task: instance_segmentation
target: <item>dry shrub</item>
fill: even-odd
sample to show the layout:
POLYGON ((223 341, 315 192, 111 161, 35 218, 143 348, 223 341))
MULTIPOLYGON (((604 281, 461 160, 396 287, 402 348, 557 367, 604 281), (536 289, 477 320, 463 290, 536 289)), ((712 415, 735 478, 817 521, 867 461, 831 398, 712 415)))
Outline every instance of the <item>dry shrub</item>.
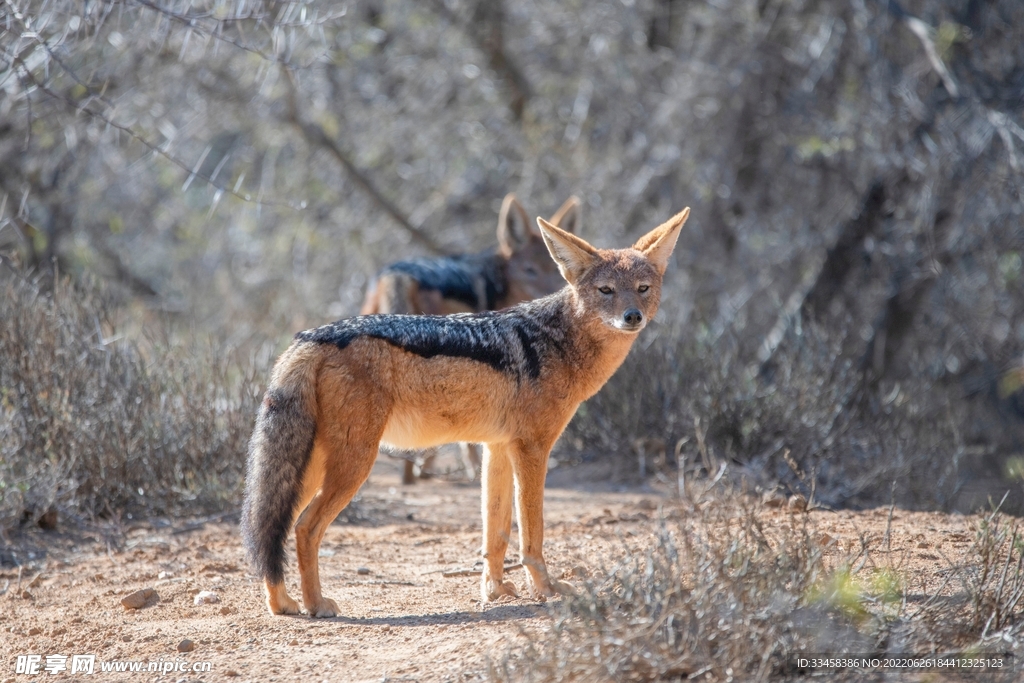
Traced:
POLYGON ((254 361, 244 365, 219 349, 156 344, 144 354, 137 343, 120 338, 113 324, 114 306, 96 292, 59 279, 49 290, 18 275, 9 275, 0 285, 0 396, 0 529, 36 520, 53 506, 66 513, 104 516, 186 509, 193 512, 220 508, 237 500, 244 467, 244 454, 257 402, 254 361))
POLYGON ((993 412, 983 397, 965 397, 961 386, 944 386, 928 377, 911 377, 869 386, 855 361, 839 352, 845 335, 808 329, 767 378, 757 364, 744 361, 743 339, 726 331, 717 336, 698 326, 688 331, 659 328, 653 341, 642 340, 600 393, 582 405, 559 445, 561 459, 600 459, 611 455, 618 459, 620 477, 639 473, 640 447, 661 452, 646 461, 647 470, 673 482, 678 469, 713 478, 722 462, 730 465, 730 473, 769 489, 777 485, 831 506, 887 505, 894 498, 901 507, 972 511, 985 502, 985 496, 965 497, 964 485, 992 471, 988 493, 997 499, 1009 488, 1020 489, 1011 482, 1000 488, 998 463, 987 463, 977 456, 963 425, 985 423, 994 435, 993 412), (927 478, 911 476, 924 469, 933 474, 927 478))
POLYGON ((704 490, 661 519, 645 546, 626 548, 622 562, 589 580, 579 593, 555 605, 553 628, 491 666, 496 680, 538 681, 648 681, 700 677, 704 680, 763 680, 774 672, 786 670, 790 653, 828 650, 823 637, 849 638, 854 622, 839 610, 823 605, 817 586, 829 580, 819 546, 801 523, 770 531, 763 528, 758 518, 758 506, 747 497, 722 493, 708 497, 704 490))

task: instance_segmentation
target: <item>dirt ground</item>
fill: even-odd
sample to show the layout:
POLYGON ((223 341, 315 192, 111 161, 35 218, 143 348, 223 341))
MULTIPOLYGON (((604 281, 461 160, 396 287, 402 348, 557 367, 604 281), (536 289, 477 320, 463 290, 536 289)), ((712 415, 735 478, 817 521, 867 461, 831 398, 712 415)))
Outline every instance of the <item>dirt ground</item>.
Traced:
MULTIPOLYGON (((44 680, 289 681, 470 681, 486 679, 488 660, 498 659, 527 633, 549 627, 545 605, 524 598, 491 605, 479 602, 479 576, 444 577, 443 570, 471 569, 480 557, 479 485, 433 480, 410 487, 400 486, 397 462, 382 457, 350 515, 329 528, 321 552, 321 573, 325 594, 339 601, 345 616, 327 620, 268 615, 258 582, 247 572, 236 524, 227 521, 167 519, 128 522, 118 549, 97 533, 63 530, 33 532, 15 546, 22 568, 0 567, 0 649, 5 663, 0 682, 33 680, 17 673, 18 655, 38 654, 44 680), (121 662, 210 663, 209 673, 102 673, 102 663, 121 662), (157 591, 142 609, 123 608, 121 598, 146 587, 157 591), (72 656, 95 654, 94 676, 71 675, 72 656), (47 655, 65 655, 67 668, 52 676, 46 674, 47 655), (215 592, 218 603, 195 604, 201 590, 215 592), (195 648, 184 654, 177 651, 185 639, 195 648)), ((624 490, 594 482, 579 484, 576 469, 553 470, 546 494, 546 557, 554 576, 596 573, 652 539, 653 521, 672 504, 668 493, 647 487, 624 490)), ((972 542, 970 517, 896 510, 888 543, 893 563, 922 587, 935 588, 972 542)), ((888 509, 855 512, 814 510, 806 515, 836 556, 855 550, 863 537, 878 546, 886 530, 888 509)), ((782 506, 764 511, 769 524, 794 524, 794 512, 782 506)), ((298 597, 297 571, 290 551, 289 591, 298 597)), ((525 576, 520 569, 510 576, 521 587, 525 576)))

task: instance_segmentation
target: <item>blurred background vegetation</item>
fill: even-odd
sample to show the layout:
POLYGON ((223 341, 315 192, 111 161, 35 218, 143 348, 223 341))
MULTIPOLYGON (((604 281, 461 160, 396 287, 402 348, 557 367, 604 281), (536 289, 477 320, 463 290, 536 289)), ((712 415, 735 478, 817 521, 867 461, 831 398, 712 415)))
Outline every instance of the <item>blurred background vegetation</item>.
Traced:
POLYGON ((383 264, 400 258, 485 249, 492 244, 501 197, 514 191, 532 215, 548 215, 572 193, 584 200, 583 237, 601 246, 623 246, 686 205, 694 209, 669 271, 662 313, 607 388, 582 408, 554 454, 559 463, 606 462, 618 479, 723 476, 842 507, 884 503, 967 512, 1009 493, 1004 509, 1021 510, 1024 321, 1021 165, 1024 161, 1024 6, 1016 0, 576 0, 361 0, 315 3, 250 0, 0 0, 0 528, 40 519, 52 506, 83 517, 169 509, 177 505, 216 510, 237 503, 246 437, 269 364, 295 331, 356 312, 369 279, 383 264))

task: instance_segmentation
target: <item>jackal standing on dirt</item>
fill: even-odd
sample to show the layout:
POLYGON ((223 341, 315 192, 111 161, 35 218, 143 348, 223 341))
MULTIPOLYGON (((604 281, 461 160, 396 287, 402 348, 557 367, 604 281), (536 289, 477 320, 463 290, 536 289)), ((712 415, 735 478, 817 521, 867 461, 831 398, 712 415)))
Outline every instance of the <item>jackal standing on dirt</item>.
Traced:
MULTIPOLYGON (((497 227, 498 249, 478 253, 400 261, 385 266, 367 291, 360 314, 444 314, 496 310, 553 293, 565 284, 549 255, 539 232, 532 228, 526 212, 513 193, 509 193, 503 199, 497 227)), ((576 233, 580 222, 580 200, 572 195, 553 215, 549 222, 567 232, 576 233)), ((437 449, 429 449, 417 458, 405 457, 403 484, 415 484, 417 464, 422 477, 427 475, 437 449)), ((480 468, 479 450, 475 444, 462 443, 460 453, 469 480, 474 479, 480 468)))
POLYGON ((275 364, 249 446, 241 532, 250 558, 265 585, 268 607, 273 614, 296 614, 300 608, 284 589, 285 541, 294 522, 303 606, 312 617, 334 617, 339 605, 322 595, 318 564, 319 545, 328 526, 353 497, 369 475, 381 441, 402 448, 420 448, 457 441, 485 443, 482 502, 485 561, 481 589, 485 602, 518 593, 514 585, 503 578, 504 560, 510 535, 513 495, 517 503, 521 554, 532 596, 548 596, 570 588, 550 578, 542 555, 544 486, 550 450, 581 402, 595 394, 623 362, 636 337, 658 310, 662 279, 681 229, 690 212, 687 208, 625 249, 603 250, 538 218, 543 240, 568 285, 555 294, 499 311, 438 316, 365 315, 301 332, 275 364))

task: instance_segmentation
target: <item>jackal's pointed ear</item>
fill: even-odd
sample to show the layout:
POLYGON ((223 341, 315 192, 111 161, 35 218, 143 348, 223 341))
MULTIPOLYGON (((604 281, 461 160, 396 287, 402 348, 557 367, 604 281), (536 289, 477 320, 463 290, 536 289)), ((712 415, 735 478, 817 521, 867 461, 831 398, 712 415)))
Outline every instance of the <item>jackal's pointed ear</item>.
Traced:
POLYGON ((580 277, 597 259, 597 250, 584 240, 553 225, 539 216, 537 221, 543 239, 562 276, 569 284, 574 285, 580 277))
POLYGON ((566 232, 575 234, 578 231, 581 220, 581 203, 578 197, 571 195, 552 217, 549 222, 566 232))
POLYGON ((499 250, 503 256, 510 256, 514 253, 528 244, 532 233, 528 216, 514 194, 510 193, 505 196, 502 204, 497 231, 499 250))
POLYGON ((633 248, 643 253, 655 266, 659 273, 664 274, 682 228, 690 213, 689 206, 667 221, 642 237, 634 244, 633 248))

